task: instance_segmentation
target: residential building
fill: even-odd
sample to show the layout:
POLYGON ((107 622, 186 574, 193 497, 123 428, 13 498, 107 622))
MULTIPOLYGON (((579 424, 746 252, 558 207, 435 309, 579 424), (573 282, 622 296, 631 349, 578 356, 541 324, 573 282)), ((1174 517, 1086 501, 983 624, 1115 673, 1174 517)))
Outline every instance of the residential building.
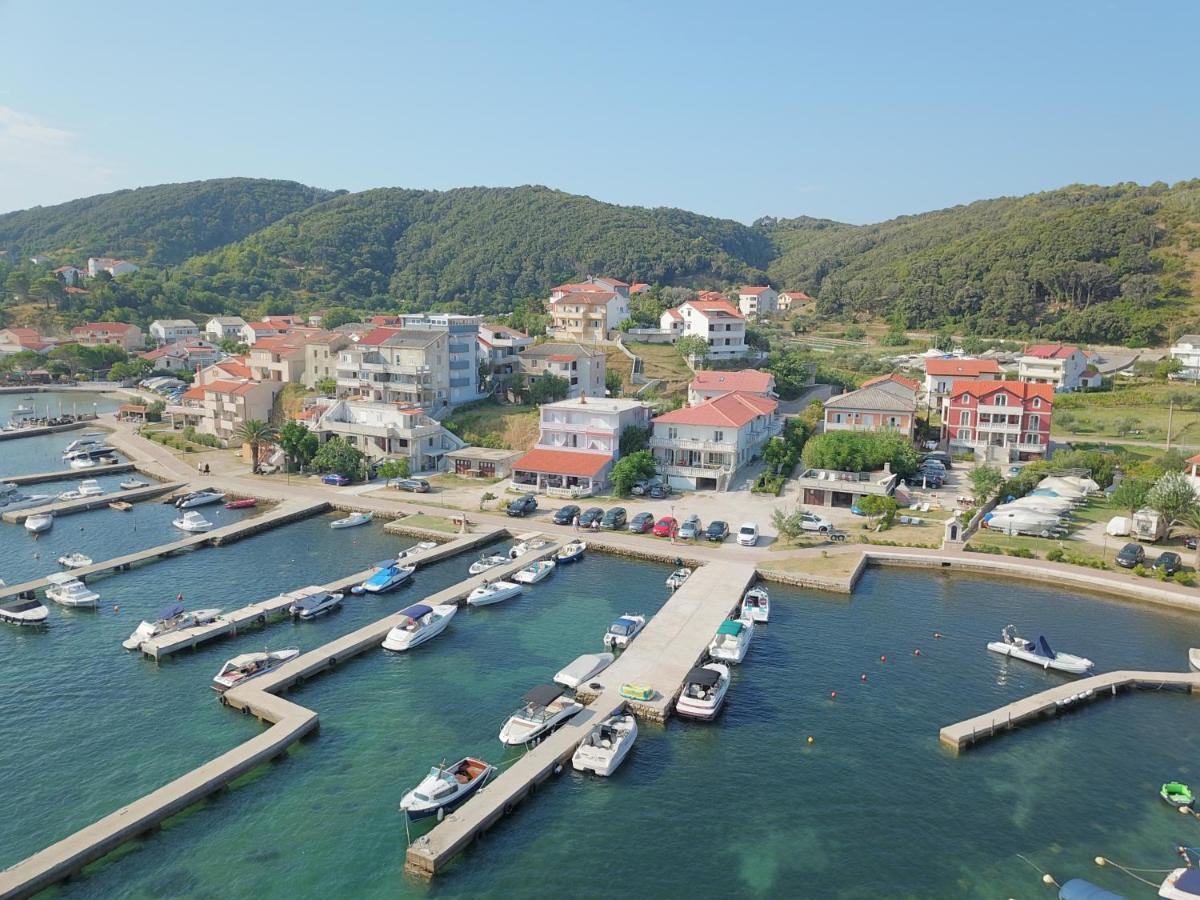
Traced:
POLYGON ((813 303, 813 298, 802 291, 785 291, 778 294, 777 303, 777 307, 779 311, 789 311, 802 305, 813 303))
POLYGON ((212 365, 222 358, 223 353, 210 342, 201 340, 194 340, 165 344, 151 351, 140 353, 140 357, 148 360, 153 364, 155 369, 197 371, 212 365))
POLYGON ((586 292, 607 292, 616 294, 628 300, 631 295, 630 285, 617 279, 588 275, 583 282, 563 284, 551 289, 550 300, 552 302, 573 293, 586 292))
POLYGON ((447 399, 451 407, 478 399, 483 396, 480 390, 478 332, 482 316, 435 313, 401 315, 404 329, 421 329, 445 332, 448 336, 449 393, 447 399))
POLYGON ((1078 390, 1082 385, 1088 365, 1083 350, 1075 346, 1059 344, 1043 344, 1028 347, 1019 360, 1018 376, 1020 381, 1032 384, 1050 384, 1057 391, 1068 392, 1078 390))
POLYGON ((230 356, 219 360, 209 366, 199 369, 196 374, 195 384, 200 386, 217 381, 236 381, 251 380, 251 372, 246 362, 246 356, 230 356))
POLYGON ((1186 380, 1195 382, 1200 381, 1200 335, 1186 334, 1179 338, 1169 351, 1172 358, 1180 361, 1182 368, 1174 377, 1182 380, 1186 380))
POLYGON ((249 350, 247 364, 251 371, 251 377, 256 380, 280 382, 284 384, 304 381, 306 354, 303 336, 281 335, 274 337, 260 338, 249 350))
POLYGON ((106 272, 114 277, 139 271, 140 267, 128 261, 106 257, 92 257, 87 260, 87 272, 90 277, 95 277, 102 272, 106 272))
POLYGON ((919 386, 915 381, 891 374, 865 382, 861 388, 825 400, 824 428, 826 432, 843 430, 854 431, 872 431, 895 430, 911 438, 916 434, 916 399, 919 386))
POLYGON ((350 338, 343 333, 329 331, 320 333, 307 339, 304 345, 305 359, 303 378, 305 387, 313 390, 318 382, 328 379, 336 380, 339 352, 351 344, 350 338))
POLYGON ((718 359, 739 357, 748 353, 745 339, 746 319, 727 298, 708 292, 702 292, 701 296, 664 312, 661 319, 661 328, 679 337, 695 335, 703 338, 709 346, 707 357, 718 359))
POLYGON ((224 316, 210 318, 205 325, 205 332, 209 339, 215 343, 219 343, 224 340, 230 340, 242 342, 244 338, 244 332, 247 324, 241 317, 233 316, 224 316))
POLYGON ((947 440, 951 450, 959 452, 973 450, 983 459, 1004 462, 1041 458, 1048 456, 1055 386, 1051 384, 1037 384, 1009 381, 982 381, 964 380, 955 382, 943 403, 943 438, 947 440))
POLYGON ((85 273, 85 271, 71 265, 64 265, 55 269, 54 273, 61 282, 67 286, 77 286, 85 273))
POLYGON ((336 374, 338 395, 409 406, 418 406, 428 411, 440 411, 449 405, 451 393, 449 359, 450 334, 446 331, 412 328, 374 328, 355 342, 349 343, 338 351, 336 374))
POLYGON ((491 480, 510 477, 513 463, 524 454, 520 451, 470 446, 447 452, 448 469, 458 476, 491 480))
POLYGON ((260 321, 245 324, 241 332, 240 341, 248 346, 253 346, 256 341, 263 338, 279 336, 287 331, 287 326, 260 321))
POLYGON ((775 380, 771 373, 753 369, 731 371, 707 370, 697 372, 688 389, 688 403, 692 406, 696 406, 708 400, 733 392, 739 392, 777 399, 775 380))
POLYGON ((948 393, 955 380, 1003 380, 1003 373, 996 359, 983 359, 949 357, 925 359, 925 370, 926 374, 924 385, 928 404, 931 408, 940 407, 942 398, 948 393))
POLYGON ((516 358, 518 369, 530 379, 549 373, 568 380, 568 400, 584 396, 601 398, 605 396, 606 357, 604 353, 573 343, 550 342, 529 347, 519 353, 516 358))
POLYGON ((619 457, 620 434, 629 426, 647 427, 652 411, 647 404, 629 399, 580 396, 576 398, 545 404, 541 407, 539 440, 534 448, 512 464, 511 486, 515 489, 543 492, 560 497, 579 497, 602 491, 607 485, 613 462, 619 457))
POLYGON ((445 453, 464 447, 464 442, 433 419, 419 407, 380 402, 340 399, 327 408, 316 423, 315 430, 323 442, 336 435, 344 438, 374 461, 407 459, 412 473, 433 472, 443 470, 445 453))
POLYGON ((262 382, 250 380, 213 380, 193 387, 183 393, 178 404, 168 405, 166 411, 177 423, 193 426, 202 433, 214 435, 227 445, 233 440, 233 436, 240 425, 249 420, 268 421, 275 398, 284 385, 278 382, 262 382))
POLYGON ((806 469, 796 481, 796 485, 805 506, 818 506, 851 509, 866 496, 892 496, 898 484, 898 476, 890 471, 890 466, 885 466, 885 470, 874 472, 851 472, 823 469, 806 469))
POLYGON ((386 327, 403 327, 403 318, 399 315, 375 315, 368 318, 368 323, 375 326, 386 327))
POLYGON ((647 283, 637 282, 631 285, 629 291, 631 297, 644 292, 650 290, 651 285, 647 283))
POLYGON ((773 398, 735 390, 695 405, 674 410, 654 418, 650 446, 659 472, 674 488, 727 490, 733 476, 748 463, 760 456, 765 441, 781 432, 781 421, 777 416, 778 401, 773 398))
POLYGON ((23 327, 11 327, 4 329, 0 329, 0 354, 12 354, 25 350, 29 350, 39 353, 46 353, 55 346, 55 342, 42 336, 36 329, 23 327))
POLYGON ((197 337, 201 333, 199 328, 193 321, 180 319, 172 320, 154 320, 149 327, 149 334, 156 344, 167 344, 197 337))
POLYGON ((71 341, 86 346, 93 346, 109 344, 119 346, 129 352, 140 350, 145 344, 143 333, 137 325, 114 322, 100 322, 77 326, 71 329, 71 341))
POLYGON ((480 325, 477 338, 481 363, 490 363, 493 378, 502 378, 512 374, 518 367, 516 356, 523 350, 534 345, 534 339, 523 332, 504 325, 484 323, 480 325))
POLYGON ((267 315, 263 316, 262 321, 280 328, 280 330, 285 332, 296 326, 306 327, 307 323, 305 317, 292 314, 285 314, 281 315, 267 315))
POLYGON ((751 286, 742 288, 738 292, 739 309, 746 318, 772 314, 777 311, 779 294, 769 286, 751 286))

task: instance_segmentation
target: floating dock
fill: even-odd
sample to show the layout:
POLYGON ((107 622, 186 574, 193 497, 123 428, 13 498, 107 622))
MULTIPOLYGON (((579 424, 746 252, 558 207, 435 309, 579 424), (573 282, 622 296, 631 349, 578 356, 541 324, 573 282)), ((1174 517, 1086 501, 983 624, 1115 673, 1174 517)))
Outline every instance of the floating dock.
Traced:
POLYGON ((33 474, 6 476, 0 476, 0 481, 21 486, 60 480, 83 479, 112 474, 117 474, 134 471, 136 467, 133 462, 127 462, 108 465, 100 465, 85 469, 67 469, 33 474))
POLYGON ((1200 672, 1178 672, 1118 671, 1075 680, 1038 693, 998 708, 992 711, 942 728, 939 735, 940 743, 957 753, 977 743, 1008 731, 1019 725, 1034 722, 1044 717, 1070 711, 1101 697, 1112 696, 1125 689, 1159 690, 1166 689, 1181 689, 1193 692, 1200 691, 1200 672))
POLYGON ((119 491, 72 500, 51 502, 42 506, 23 509, 3 513, 0 518, 9 523, 20 523, 30 516, 52 512, 57 516, 67 515, 106 507, 110 503, 117 500, 133 502, 154 498, 178 489, 184 482, 153 483, 146 487, 119 491))

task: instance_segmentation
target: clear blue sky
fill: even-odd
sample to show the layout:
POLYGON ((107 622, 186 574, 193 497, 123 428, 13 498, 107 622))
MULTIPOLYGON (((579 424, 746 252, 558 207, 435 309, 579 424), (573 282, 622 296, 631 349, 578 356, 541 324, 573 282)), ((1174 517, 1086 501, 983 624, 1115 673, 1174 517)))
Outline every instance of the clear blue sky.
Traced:
POLYGON ((872 2, 391 2, 105 2, 0 0, 0 212, 138 185, 235 175, 283 178, 333 188, 543 184, 621 204, 677 207, 749 221, 761 215, 812 215, 866 223, 991 196, 1031 192, 1075 182, 1168 181, 1200 177, 1200 71, 1196 63, 1199 2, 872 2))

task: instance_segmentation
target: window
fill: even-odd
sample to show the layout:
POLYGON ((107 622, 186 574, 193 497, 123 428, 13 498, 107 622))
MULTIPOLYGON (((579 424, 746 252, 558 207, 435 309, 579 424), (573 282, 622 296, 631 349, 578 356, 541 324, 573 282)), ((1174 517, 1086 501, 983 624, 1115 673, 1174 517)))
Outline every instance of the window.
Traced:
POLYGON ((1040 430, 1040 415, 1030 415, 1028 422, 1028 426, 1031 430, 1036 431, 1040 430))
POLYGON ((674 427, 668 427, 668 440, 678 440, 678 429, 674 427))
POLYGON ((714 431, 714 442, 718 443, 723 442, 724 437, 723 435, 723 431, 714 431))
POLYGON ((1002 393, 995 397, 993 403, 997 406, 1007 406, 1007 395, 1002 393))
POLYGON ((970 429, 966 428, 960 428, 957 433, 957 439, 961 441, 969 441, 971 437, 970 429))
POLYGON ((1033 408, 1040 408, 1042 404, 1041 398, 1034 398, 1034 399, 1032 404, 1033 408))
POLYGON ((959 422, 960 425, 969 425, 970 421, 970 413, 965 410, 960 411, 959 422))

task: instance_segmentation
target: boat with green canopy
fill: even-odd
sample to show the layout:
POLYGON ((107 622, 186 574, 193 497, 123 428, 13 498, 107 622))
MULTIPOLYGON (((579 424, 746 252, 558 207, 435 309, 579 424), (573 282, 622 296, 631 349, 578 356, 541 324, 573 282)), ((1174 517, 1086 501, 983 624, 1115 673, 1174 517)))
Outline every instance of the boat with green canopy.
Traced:
POLYGON ((1179 782, 1169 782, 1162 785, 1160 792, 1161 798, 1173 807, 1191 807, 1193 803, 1193 794, 1188 786, 1179 782))

